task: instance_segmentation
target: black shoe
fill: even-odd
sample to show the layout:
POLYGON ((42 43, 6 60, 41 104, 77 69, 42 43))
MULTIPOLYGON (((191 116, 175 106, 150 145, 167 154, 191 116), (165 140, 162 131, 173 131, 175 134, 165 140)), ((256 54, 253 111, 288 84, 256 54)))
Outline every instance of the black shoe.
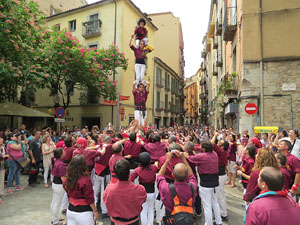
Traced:
POLYGON ((31 187, 36 187, 36 184, 32 183, 28 185, 31 187))
POLYGON ((66 215, 67 210, 65 208, 63 211, 62 209, 62 214, 65 215, 66 215))
POLYGON ((107 213, 103 213, 105 214, 102 214, 102 219, 109 218, 110 217, 107 213))
POLYGON ((222 221, 228 221, 228 219, 229 221, 228 216, 223 217, 222 215, 221 217, 222 221))
POLYGON ((33 183, 40 185, 38 184, 42 184, 41 183, 37 181, 33 183))

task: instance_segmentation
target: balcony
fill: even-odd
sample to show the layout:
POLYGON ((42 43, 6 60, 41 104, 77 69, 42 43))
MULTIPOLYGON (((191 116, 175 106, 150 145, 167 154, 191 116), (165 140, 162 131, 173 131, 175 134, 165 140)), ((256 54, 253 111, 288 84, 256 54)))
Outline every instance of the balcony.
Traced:
POLYGON ((206 71, 206 63, 202 62, 201 65, 201 71, 204 71, 202 72, 206 71))
POLYGON ((223 63, 222 56, 222 52, 220 49, 217 54, 216 61, 216 66, 218 67, 222 67, 223 63))
POLYGON ((214 39, 213 44, 213 49, 218 49, 218 39, 217 35, 214 39))
POLYGON ((204 58, 206 58, 206 52, 204 51, 201 52, 201 57, 204 58))
POLYGON ((233 76, 234 75, 230 74, 227 79, 227 80, 224 81, 225 85, 224 95, 228 97, 228 99, 236 99, 237 97, 238 92, 237 87, 237 77, 238 79, 237 75, 233 76))
POLYGON ((218 18, 218 19, 216 23, 216 36, 221 36, 222 34, 222 18, 218 18))
POLYGON ((225 115, 230 114, 234 114, 238 113, 238 104, 236 103, 229 103, 225 108, 225 115))
POLYGON ((224 34, 223 40, 226 41, 233 41, 237 28, 237 8, 236 6, 234 7, 229 7, 225 8, 225 13, 224 22, 223 26, 224 34))
POLYGON ((202 77, 200 81, 200 85, 202 86, 206 84, 206 80, 205 77, 202 77))
POLYGON ((218 74, 218 69, 216 65, 217 64, 213 64, 213 76, 217 76, 218 74))
POLYGON ((85 38, 90 38, 98 36, 102 35, 101 34, 101 27, 102 21, 99 19, 94 21, 89 21, 82 23, 82 36, 85 38))
POLYGON ((200 99, 206 99, 206 97, 207 97, 205 93, 201 93, 200 95, 200 99))

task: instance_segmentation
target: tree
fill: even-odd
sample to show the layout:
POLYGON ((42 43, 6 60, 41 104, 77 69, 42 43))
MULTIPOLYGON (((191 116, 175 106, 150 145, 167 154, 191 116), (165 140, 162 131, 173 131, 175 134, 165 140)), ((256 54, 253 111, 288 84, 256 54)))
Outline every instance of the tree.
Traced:
POLYGON ((9 100, 9 101, 14 100, 17 96, 17 91, 19 86, 24 88, 28 83, 29 78, 35 73, 35 62, 34 58, 38 55, 37 49, 43 41, 43 36, 45 28, 45 18, 44 14, 40 12, 37 4, 31 1, 27 2, 24 0, 0 0, 0 80, 0 101, 9 100))
MULTIPOLYGON (((81 90, 92 89, 95 94, 111 100, 116 98, 116 85, 117 81, 113 81, 109 78, 111 74, 116 73, 117 68, 127 69, 127 61, 124 56, 115 45, 111 45, 108 49, 96 50, 80 46, 79 42, 71 33, 64 30, 60 31, 55 30, 51 31, 47 31, 45 42, 41 45, 39 50, 40 54, 36 60, 39 62, 36 73, 27 81, 30 82, 35 82, 39 88, 48 88, 50 91, 50 95, 62 100, 63 107, 67 108, 71 102, 71 93, 75 88, 81 90), (64 90, 66 90, 66 95, 64 94, 64 90)), ((55 107, 59 107, 58 103, 55 107)))

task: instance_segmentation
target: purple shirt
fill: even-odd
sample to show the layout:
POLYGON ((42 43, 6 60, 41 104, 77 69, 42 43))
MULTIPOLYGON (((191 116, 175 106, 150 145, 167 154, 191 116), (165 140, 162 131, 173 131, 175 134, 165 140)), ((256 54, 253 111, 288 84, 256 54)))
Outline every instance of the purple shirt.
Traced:
MULTIPOLYGON (((167 166, 166 171, 164 175, 165 178, 172 180, 174 180, 173 174, 172 176, 174 166, 179 163, 183 163, 183 161, 179 158, 176 156, 172 156, 172 157, 169 162, 167 166)), ((165 162, 166 161, 166 157, 165 155, 159 158, 159 161, 158 166, 160 170, 161 168, 165 162)))
POLYGON ((256 170, 251 173, 250 177, 246 190, 246 192, 243 197, 244 201, 250 202, 259 194, 260 190, 260 188, 258 186, 258 179, 260 172, 260 170, 256 170))
POLYGON ((287 169, 289 169, 291 172, 293 178, 295 177, 296 173, 299 173, 300 171, 300 160, 295 156, 289 153, 286 156, 287 161, 286 165, 287 169))
POLYGON ((234 143, 230 145, 229 148, 229 161, 231 161, 236 162, 236 158, 237 146, 235 142, 232 142, 234 143))
POLYGON ((156 142, 154 143, 149 143, 144 145, 144 147, 149 154, 152 162, 157 161, 158 161, 160 157, 165 156, 167 148, 167 146, 165 142, 156 142))
POLYGON ((198 171, 199 175, 206 174, 218 174, 218 164, 219 160, 217 154, 214 152, 208 153, 210 152, 203 152, 205 153, 200 153, 194 156, 189 156, 188 160, 198 166, 198 171))
MULTIPOLYGON (((181 203, 187 203, 190 198, 193 197, 193 202, 194 204, 197 188, 197 183, 196 179, 194 175, 189 175, 186 182, 174 182, 176 192, 179 198, 181 203), (192 184, 193 185, 194 191, 194 196, 192 196, 192 191, 190 187, 187 183, 188 182, 192 184)), ((166 180, 164 176, 158 175, 157 178, 157 184, 161 197, 161 199, 166 209, 170 212, 172 212, 174 207, 173 199, 171 199, 171 195, 169 189, 169 184, 166 180)))
POLYGON ((124 156, 129 155, 133 155, 131 156, 136 158, 139 157, 140 151, 141 153, 142 145, 139 143, 134 142, 136 141, 126 141, 124 145, 124 156))
MULTIPOLYGON (((141 185, 135 184, 129 181, 119 181, 116 183, 110 183, 105 190, 103 196, 104 203, 106 204, 108 214, 112 217, 119 217, 129 219, 138 216, 142 210, 142 204, 146 201, 147 195, 145 188, 141 185)), ((119 222, 113 219, 112 219, 113 222, 119 222)), ((137 220, 137 219, 131 221, 131 223, 137 220)))
POLYGON ((147 29, 144 27, 137 27, 134 32, 135 35, 136 33, 136 39, 140 39, 140 40, 146 37, 147 33, 147 29))
POLYGON ((144 168, 140 167, 136 168, 132 174, 130 176, 130 181, 133 182, 138 176, 139 178, 139 182, 142 183, 155 183, 156 174, 158 170, 157 166, 153 164, 152 164, 148 166, 150 167, 144 168))
POLYGON ((130 47, 134 52, 136 59, 145 59, 146 57, 146 53, 150 50, 143 49, 145 50, 142 50, 138 48, 134 47, 136 46, 131 45, 130 47))
POLYGON ((87 203, 87 204, 91 205, 90 204, 94 203, 94 194, 92 182, 89 176, 81 176, 77 181, 75 188, 72 190, 67 190, 65 187, 66 180, 63 181, 63 184, 64 188, 66 191, 69 198, 80 199, 85 199, 87 203))
POLYGON ((64 162, 60 159, 56 159, 53 167, 51 173, 52 171, 52 175, 56 177, 61 177, 65 176, 66 172, 66 167, 64 162))
POLYGON ((281 166, 280 169, 284 176, 284 186, 283 188, 287 190, 289 190, 292 185, 292 178, 291 173, 285 166, 281 166))
POLYGON ((252 202, 247 210, 247 215, 245 224, 248 225, 278 225, 276 224, 293 225, 300 224, 300 209, 298 205, 293 201, 285 197, 280 196, 276 195, 271 195, 257 199, 252 202))
POLYGON ((134 90, 136 91, 132 91, 132 92, 134 96, 134 101, 135 105, 138 104, 145 104, 147 100, 147 97, 149 93, 146 89, 142 95, 141 95, 138 90, 134 90))

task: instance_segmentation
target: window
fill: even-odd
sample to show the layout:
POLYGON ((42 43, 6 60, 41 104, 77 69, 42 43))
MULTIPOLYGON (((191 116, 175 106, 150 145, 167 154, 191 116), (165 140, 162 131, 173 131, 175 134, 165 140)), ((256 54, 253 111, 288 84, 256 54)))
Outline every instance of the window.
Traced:
POLYGON ((165 73, 165 88, 169 89, 170 87, 170 76, 166 71, 165 73))
POLYGON ((73 21, 69 21, 69 31, 75 31, 76 29, 76 20, 71 20, 73 21))
POLYGON ((96 13, 89 16, 89 21, 95 21, 99 19, 99 15, 100 14, 96 13))
POLYGON ((157 67, 156 68, 156 84, 160 86, 161 84, 162 86, 162 72, 161 68, 157 67))
POLYGON ((97 50, 98 48, 98 44, 90 44, 89 43, 88 48, 95 49, 97 50))
POLYGON ((168 95, 165 95, 165 108, 166 110, 169 109, 168 104, 168 95))
POLYGON ((156 95, 156 108, 159 109, 160 107, 160 92, 157 92, 156 95))

